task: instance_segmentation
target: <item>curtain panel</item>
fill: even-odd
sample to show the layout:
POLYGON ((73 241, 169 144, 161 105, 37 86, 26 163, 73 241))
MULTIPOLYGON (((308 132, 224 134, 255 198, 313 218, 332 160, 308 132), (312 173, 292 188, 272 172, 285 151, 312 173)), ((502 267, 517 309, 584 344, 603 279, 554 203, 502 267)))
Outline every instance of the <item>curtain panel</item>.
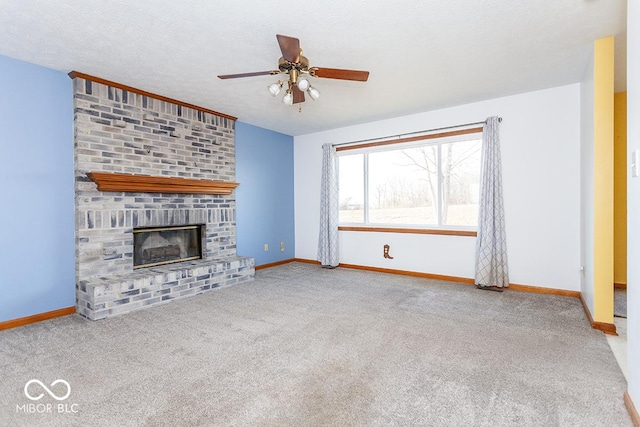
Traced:
POLYGON ((480 184, 480 191, 478 229, 476 244, 475 283, 480 288, 505 288, 509 284, 504 210, 501 165, 499 126, 500 119, 494 116, 488 118, 483 129, 483 139, 480 184))
POLYGON ((320 224, 317 260, 325 267, 337 267, 339 263, 338 258, 338 172, 336 150, 332 144, 327 143, 323 145, 321 189, 320 224))

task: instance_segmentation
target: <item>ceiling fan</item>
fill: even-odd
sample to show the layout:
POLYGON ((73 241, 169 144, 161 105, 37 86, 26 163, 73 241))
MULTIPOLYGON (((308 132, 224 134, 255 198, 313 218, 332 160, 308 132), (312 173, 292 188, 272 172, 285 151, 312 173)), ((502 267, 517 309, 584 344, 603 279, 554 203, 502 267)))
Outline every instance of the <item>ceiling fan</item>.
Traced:
MULTIPOLYGON (((219 75, 219 79, 227 79, 271 75, 288 74, 288 87, 282 101, 288 105, 305 102, 304 91, 315 101, 321 93, 309 83, 305 76, 355 81, 368 81, 369 71, 362 71, 320 67, 309 67, 309 60, 302 55, 299 39, 282 35, 276 35, 282 54, 278 62, 278 70, 263 71, 235 74, 219 75)), ((268 86, 269 92, 274 96, 278 96, 285 82, 281 80, 268 86)))

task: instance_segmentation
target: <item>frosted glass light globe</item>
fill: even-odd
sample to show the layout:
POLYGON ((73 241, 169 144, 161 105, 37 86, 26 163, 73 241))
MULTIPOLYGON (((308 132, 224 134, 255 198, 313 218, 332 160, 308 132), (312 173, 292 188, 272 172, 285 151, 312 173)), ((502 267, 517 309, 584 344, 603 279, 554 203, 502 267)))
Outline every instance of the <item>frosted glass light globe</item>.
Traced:
POLYGON ((307 91, 307 92, 311 98, 315 101, 316 100, 320 97, 320 92, 315 88, 311 86, 310 86, 307 91))
POLYGON ((297 86, 300 90, 304 92, 305 91, 310 87, 310 85, 309 81, 303 78, 301 79, 299 79, 297 83, 297 86))
POLYGON ((280 93, 282 86, 282 82, 276 82, 268 86, 268 89, 271 95, 275 97, 276 96, 280 93))
POLYGON ((293 105, 293 96, 290 90, 287 90, 287 91, 282 100, 286 105, 293 105))

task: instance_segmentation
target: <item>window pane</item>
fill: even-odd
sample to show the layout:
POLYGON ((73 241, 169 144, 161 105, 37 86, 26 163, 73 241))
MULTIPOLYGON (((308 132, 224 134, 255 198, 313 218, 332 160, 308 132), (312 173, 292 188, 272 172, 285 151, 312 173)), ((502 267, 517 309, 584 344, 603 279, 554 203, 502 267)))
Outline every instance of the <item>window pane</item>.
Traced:
POLYGON ((364 154, 351 155, 339 156, 339 223, 364 223, 364 154))
POLYGON ((481 139, 444 144, 441 148, 442 152, 442 182, 443 188, 442 225, 471 226, 477 226, 478 213, 479 181, 480 170, 481 139))
POLYGON ((434 202, 437 198, 437 159, 435 146, 427 146, 418 148, 370 153, 368 166, 369 184, 368 190, 369 222, 381 224, 425 225, 437 223, 436 207, 434 202))

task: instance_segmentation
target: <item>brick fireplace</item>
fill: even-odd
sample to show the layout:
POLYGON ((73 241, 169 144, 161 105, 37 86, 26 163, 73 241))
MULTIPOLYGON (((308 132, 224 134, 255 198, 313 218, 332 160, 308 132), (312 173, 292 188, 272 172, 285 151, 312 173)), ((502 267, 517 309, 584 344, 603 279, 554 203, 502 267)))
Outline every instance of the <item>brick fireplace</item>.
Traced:
MULTIPOLYGON (((235 161, 234 118, 179 103, 75 72, 70 74, 73 79, 74 99, 75 179, 76 207, 76 276, 77 312, 84 317, 95 320, 163 303, 254 278, 254 260, 236 255, 235 198, 235 161), (134 269, 134 230, 166 227, 177 228, 196 226, 201 240, 201 258, 161 265, 146 266, 134 269)), ((167 244, 166 250, 154 246, 144 254, 175 256, 177 245, 167 244)))

